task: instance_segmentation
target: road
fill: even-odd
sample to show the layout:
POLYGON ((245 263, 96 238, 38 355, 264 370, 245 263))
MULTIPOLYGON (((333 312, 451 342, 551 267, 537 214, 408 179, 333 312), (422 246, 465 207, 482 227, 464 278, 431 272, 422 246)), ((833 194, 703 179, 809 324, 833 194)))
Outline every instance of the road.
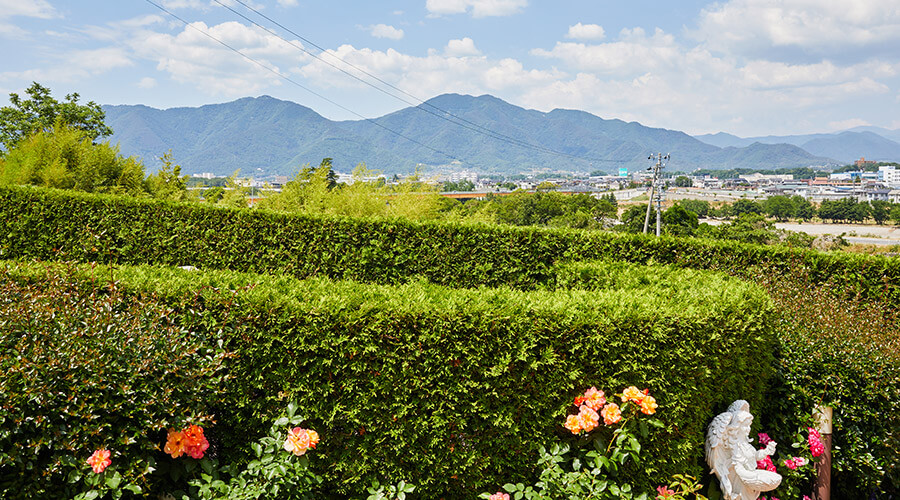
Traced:
MULTIPOLYGON (((775 223, 776 228, 805 233, 815 236, 830 234, 836 236, 843 234, 844 239, 851 243, 870 245, 900 245, 900 227, 889 225, 843 224, 803 223, 775 223)), ((700 221, 718 225, 721 221, 705 219, 700 221)))

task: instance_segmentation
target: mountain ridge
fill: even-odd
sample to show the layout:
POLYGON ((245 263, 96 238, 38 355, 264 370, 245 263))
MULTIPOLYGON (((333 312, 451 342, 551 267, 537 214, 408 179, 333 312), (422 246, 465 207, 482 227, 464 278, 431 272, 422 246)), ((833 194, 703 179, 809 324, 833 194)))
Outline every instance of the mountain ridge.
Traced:
POLYGON ((766 144, 789 144, 799 147, 813 155, 833 158, 844 163, 850 163, 862 157, 877 161, 900 161, 900 143, 892 139, 895 135, 900 139, 900 130, 896 131, 874 127, 856 127, 842 132, 779 136, 764 136, 743 138, 723 132, 694 136, 699 140, 718 147, 746 147, 755 142, 766 144))
POLYGON ((373 119, 333 121, 300 104, 267 96, 241 98, 231 102, 161 110, 143 105, 104 105, 108 123, 115 130, 110 142, 118 142, 123 154, 141 156, 147 163, 171 149, 174 158, 186 173, 210 172, 225 176, 239 169, 247 176, 255 172, 291 175, 305 163, 317 164, 324 156, 333 158, 336 171, 349 172, 359 162, 387 174, 411 172, 418 168, 439 169, 459 160, 455 168, 467 168, 486 173, 511 174, 543 171, 616 172, 621 166, 633 171, 648 167, 648 153, 671 153, 670 169, 687 171, 699 168, 771 168, 817 165, 835 162, 827 157, 813 155, 794 145, 777 144, 749 149, 727 149, 708 144, 681 131, 651 127, 614 118, 605 119, 581 110, 557 109, 545 112, 518 107, 488 94, 477 96, 443 93, 416 107, 405 108, 373 119), (474 130, 482 127, 490 131, 485 135, 474 130))

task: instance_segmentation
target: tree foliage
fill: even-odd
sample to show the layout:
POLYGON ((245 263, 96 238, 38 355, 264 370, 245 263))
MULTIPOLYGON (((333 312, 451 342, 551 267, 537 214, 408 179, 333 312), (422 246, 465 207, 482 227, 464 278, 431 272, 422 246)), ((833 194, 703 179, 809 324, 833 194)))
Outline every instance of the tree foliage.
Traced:
POLYGON ((187 201, 191 198, 187 190, 187 175, 181 176, 181 165, 175 164, 170 150, 158 159, 163 163, 159 170, 156 173, 149 175, 145 182, 146 189, 154 198, 176 201, 187 201))
POLYGON ((683 199, 676 202, 676 204, 691 212, 695 213, 698 217, 703 218, 709 214, 710 209, 710 205, 708 201, 704 200, 683 199))
POLYGON ((60 102, 53 98, 49 89, 35 82, 24 92, 29 96, 25 99, 12 92, 9 98, 11 105, 0 108, 0 144, 9 151, 16 143, 39 131, 49 132, 60 123, 81 131, 90 141, 95 141, 100 137, 111 135, 114 131, 104 123, 105 113, 99 105, 92 101, 82 105, 78 103, 80 97, 78 93, 67 94, 64 102, 60 102))
POLYGON ((40 130, 16 143, 0 162, 0 185, 16 184, 33 185, 92 192, 139 195, 143 193, 144 166, 136 157, 122 157, 117 146, 112 146, 107 142, 96 144, 82 131, 59 122, 49 130, 40 130))

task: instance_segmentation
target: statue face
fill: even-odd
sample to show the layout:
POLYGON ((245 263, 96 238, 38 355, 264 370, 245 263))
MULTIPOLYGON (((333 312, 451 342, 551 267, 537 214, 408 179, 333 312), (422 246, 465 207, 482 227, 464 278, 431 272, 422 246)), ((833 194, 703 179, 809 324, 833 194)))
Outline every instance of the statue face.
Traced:
POLYGON ((750 431, 753 418, 752 414, 744 411, 739 411, 734 414, 730 426, 735 437, 740 436, 749 438, 750 431))

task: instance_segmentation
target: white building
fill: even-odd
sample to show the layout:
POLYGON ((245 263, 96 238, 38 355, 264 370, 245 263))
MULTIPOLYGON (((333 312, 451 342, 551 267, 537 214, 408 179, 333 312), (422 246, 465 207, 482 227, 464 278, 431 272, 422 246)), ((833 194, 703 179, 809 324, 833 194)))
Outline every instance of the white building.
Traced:
POLYGON ((880 166, 878 174, 878 179, 886 185, 893 188, 900 188, 900 170, 898 170, 893 166, 880 166))

